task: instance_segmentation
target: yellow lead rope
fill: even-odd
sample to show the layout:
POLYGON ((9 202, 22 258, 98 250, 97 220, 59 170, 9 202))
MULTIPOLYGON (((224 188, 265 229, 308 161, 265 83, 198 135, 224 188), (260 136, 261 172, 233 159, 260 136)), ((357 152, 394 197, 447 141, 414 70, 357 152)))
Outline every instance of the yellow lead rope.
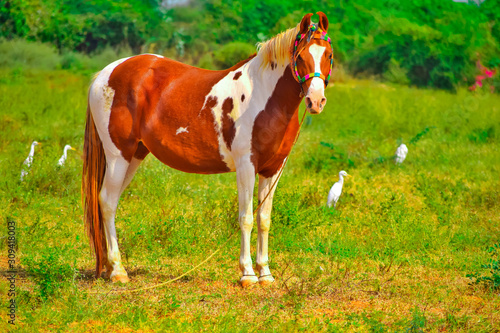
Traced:
MULTIPOLYGON (((154 289, 161 287, 176 281, 194 271, 207 262, 225 246, 238 232, 234 232, 219 248, 212 253, 205 259, 197 265, 180 275, 174 278, 164 282, 154 285, 146 287, 131 289, 111 290, 106 292, 100 291, 89 291, 90 294, 120 293, 130 293, 154 289)), ((253 214, 257 212, 268 197, 279 180, 289 158, 286 158, 285 162, 279 172, 278 176, 272 185, 266 196, 264 198, 258 205, 254 211, 253 214)), ((293 148, 298 139, 302 125, 304 121, 307 111, 305 110, 303 115, 295 138, 292 147, 293 148)))

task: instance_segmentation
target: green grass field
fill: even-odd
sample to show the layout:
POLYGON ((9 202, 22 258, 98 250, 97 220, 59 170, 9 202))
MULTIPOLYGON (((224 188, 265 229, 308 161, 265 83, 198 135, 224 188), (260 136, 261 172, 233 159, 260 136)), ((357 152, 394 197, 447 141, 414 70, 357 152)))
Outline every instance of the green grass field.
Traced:
POLYGON ((123 261, 132 282, 124 286, 93 278, 94 263, 84 230, 80 200, 81 156, 89 77, 64 71, 0 70, 0 161, 1 273, 7 277, 7 222, 16 221, 17 305, 15 327, 8 324, 9 284, 5 278, 0 279, 1 309, 0 331, 15 329, 25 332, 59 331, 63 332, 244 331, 284 331, 431 332, 454 331, 492 332, 500 328, 500 292, 485 284, 473 284, 466 274, 490 275, 483 265, 498 258, 487 249, 500 241, 500 96, 460 90, 456 93, 391 86, 369 81, 350 81, 327 89, 328 106, 320 116, 308 117, 276 191, 270 240, 270 264, 277 281, 270 287, 239 288, 239 237, 233 237, 214 258, 198 270, 165 287, 142 292, 116 294, 111 291, 149 286, 176 277, 205 259, 238 230, 235 174, 205 176, 181 173, 165 166, 149 155, 121 199, 117 215, 117 225, 123 261), (335 211, 325 207, 328 191, 342 168, 354 176, 345 182, 344 192, 335 211), (21 167, 33 139, 42 143, 35 153, 33 166, 24 183, 19 181, 21 167), (406 161, 397 167, 391 157, 401 142, 408 144, 409 152, 406 161), (55 167, 65 144, 72 144, 78 151, 70 151, 66 167, 55 167))

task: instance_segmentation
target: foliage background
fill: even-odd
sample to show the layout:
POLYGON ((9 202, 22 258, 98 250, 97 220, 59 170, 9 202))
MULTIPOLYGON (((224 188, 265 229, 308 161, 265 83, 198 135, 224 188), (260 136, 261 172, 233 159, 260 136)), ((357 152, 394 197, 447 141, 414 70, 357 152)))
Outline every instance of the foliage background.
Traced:
POLYGON ((166 9, 159 0, 131 0, 126 2, 98 0, 3 0, 0 9, 0 37, 4 40, 21 39, 49 44, 55 48, 54 52, 62 57, 58 64, 63 68, 89 69, 98 70, 101 62, 86 59, 112 50, 117 54, 152 52, 166 55, 192 64, 214 69, 229 66, 241 58, 243 53, 251 53, 253 45, 297 24, 305 13, 321 10, 328 15, 330 22, 329 33, 333 41, 337 60, 352 75, 368 75, 393 82, 455 90, 457 85, 473 83, 476 72, 475 64, 479 55, 483 63, 491 68, 500 65, 500 27, 498 23, 500 13, 498 0, 487 0, 480 5, 430 0, 374 0, 266 1, 248 0, 242 1, 194 0, 187 6, 166 9))

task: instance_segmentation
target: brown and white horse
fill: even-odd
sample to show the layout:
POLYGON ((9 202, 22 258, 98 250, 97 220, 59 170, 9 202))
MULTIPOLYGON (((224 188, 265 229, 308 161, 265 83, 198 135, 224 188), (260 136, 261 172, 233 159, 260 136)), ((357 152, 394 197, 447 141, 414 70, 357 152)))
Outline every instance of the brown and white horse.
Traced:
POLYGON ((311 14, 305 15, 300 24, 261 44, 257 54, 226 70, 212 71, 193 67, 156 55, 145 54, 115 61, 97 74, 89 89, 83 160, 82 197, 86 226, 96 257, 96 277, 106 268, 106 275, 113 281, 125 282, 129 280, 121 261, 115 226, 115 215, 120 195, 129 184, 142 160, 150 153, 167 165, 185 172, 204 174, 236 172, 239 203, 239 223, 241 230, 241 249, 239 263, 242 274, 240 282, 244 287, 257 282, 268 284, 274 281, 268 265, 268 236, 274 183, 290 152, 299 129, 298 110, 301 101, 305 95, 307 110, 312 114, 320 114, 325 104, 324 90, 330 77, 332 62, 331 42, 327 35, 328 19, 324 13, 318 12, 319 24, 311 24, 311 14), (256 263, 257 276, 254 271, 250 254, 250 237, 253 224, 252 200, 256 174, 259 175, 258 199, 261 201, 270 193, 257 212, 258 233, 256 263))

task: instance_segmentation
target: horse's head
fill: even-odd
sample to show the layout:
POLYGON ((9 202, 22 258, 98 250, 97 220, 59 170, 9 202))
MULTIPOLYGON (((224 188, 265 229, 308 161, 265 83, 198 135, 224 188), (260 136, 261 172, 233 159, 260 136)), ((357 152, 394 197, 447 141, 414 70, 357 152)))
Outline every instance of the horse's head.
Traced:
POLYGON ((330 79, 333 63, 333 53, 331 41, 327 34, 328 24, 328 20, 325 14, 321 12, 317 12, 320 21, 316 24, 311 24, 311 19, 312 13, 306 14, 303 18, 300 24, 300 29, 293 46, 292 61, 292 69, 295 78, 301 86, 301 90, 305 97, 305 101, 307 109, 311 114, 320 114, 326 103, 326 99, 324 95, 324 91, 330 79))

